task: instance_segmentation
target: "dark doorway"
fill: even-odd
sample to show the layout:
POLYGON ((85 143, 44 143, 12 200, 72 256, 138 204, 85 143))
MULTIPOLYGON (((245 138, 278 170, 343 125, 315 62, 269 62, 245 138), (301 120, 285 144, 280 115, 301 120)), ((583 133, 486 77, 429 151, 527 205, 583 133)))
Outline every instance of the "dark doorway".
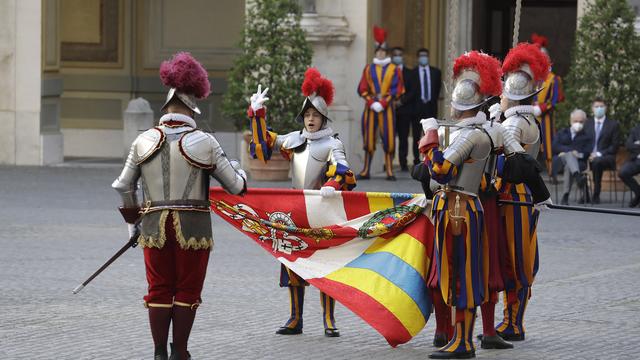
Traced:
MULTIPOLYGON (((537 33, 548 38, 549 42, 547 48, 553 63, 554 72, 561 76, 566 76, 570 65, 571 51, 574 41, 576 28, 577 6, 577 0, 524 0, 520 22, 519 42, 530 41, 532 33, 537 33)), ((511 47, 514 26, 515 0, 474 0, 472 47, 476 49, 481 49, 502 59, 511 47)))

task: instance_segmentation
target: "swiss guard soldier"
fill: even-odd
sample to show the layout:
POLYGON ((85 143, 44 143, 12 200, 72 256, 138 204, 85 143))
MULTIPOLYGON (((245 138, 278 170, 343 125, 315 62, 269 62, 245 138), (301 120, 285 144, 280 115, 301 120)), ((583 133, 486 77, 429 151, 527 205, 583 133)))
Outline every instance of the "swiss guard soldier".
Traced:
MULTIPOLYGON (((324 77, 314 68, 309 68, 305 73, 305 79, 302 86, 302 92, 305 98, 302 108, 296 119, 303 127, 300 131, 296 131, 283 135, 279 135, 269 130, 266 123, 266 109, 264 105, 268 89, 262 90, 259 84, 257 92, 252 95, 248 113, 251 120, 252 138, 250 150, 252 156, 266 162, 271 158, 273 151, 277 151, 292 162, 292 188, 320 190, 322 196, 332 197, 336 190, 352 190, 356 184, 355 177, 346 158, 344 146, 329 126, 328 107, 333 102, 334 90, 332 82, 324 77)), ((303 333, 303 309, 306 281, 285 266, 281 265, 280 287, 288 287, 290 298, 290 319, 275 333, 282 335, 294 335, 303 333)), ((334 318, 335 300, 321 292, 325 337, 339 337, 340 333, 336 327, 334 318)))
POLYGON ((512 161, 509 167, 505 165, 503 177, 498 186, 500 200, 534 203, 536 207, 512 205, 505 205, 501 207, 502 222, 504 226, 508 258, 506 269, 503 273, 504 285, 504 319, 496 328, 497 332, 503 339, 514 341, 524 340, 525 334, 523 319, 531 288, 539 263, 536 228, 539 211, 547 208, 544 204, 551 204, 549 193, 539 175, 541 169, 533 159, 537 156, 541 142, 539 126, 535 116, 533 103, 536 95, 542 90, 540 86, 547 77, 550 66, 548 58, 535 44, 521 43, 509 51, 503 63, 502 68, 505 77, 501 105, 505 118, 503 125, 507 133, 522 145, 528 156, 523 156, 517 161, 512 161), (530 176, 519 181, 513 173, 522 173, 524 169, 534 169, 537 176, 530 176))
POLYGON ((374 26, 375 56, 372 63, 365 66, 358 88, 358 93, 366 101, 361 121, 362 125, 363 147, 365 153, 363 170, 358 175, 358 179, 369 179, 371 163, 376 146, 376 133, 380 131, 385 155, 385 170, 388 180, 396 181, 392 166, 395 150, 395 139, 396 135, 395 124, 395 104, 405 92, 401 68, 391 62, 386 41, 386 31, 381 28, 374 26))
POLYGON ((486 116, 482 110, 488 99, 501 93, 500 64, 498 60, 488 55, 473 51, 461 56, 455 60, 453 72, 455 84, 452 97, 452 118, 456 122, 451 135, 451 144, 443 149, 439 144, 438 121, 433 118, 421 120, 425 134, 419 145, 432 178, 442 186, 435 192, 432 204, 432 220, 435 228, 434 247, 429 278, 429 287, 438 289, 446 305, 454 307, 455 327, 453 336, 445 346, 430 354, 430 358, 441 359, 474 357, 473 328, 477 308, 486 298, 487 268, 484 264, 487 258, 483 227, 483 209, 477 194, 492 149, 492 140, 485 130, 486 116))
MULTIPOLYGON (((555 111, 559 103, 564 101, 564 97, 563 86, 561 77, 554 73, 551 68, 544 80, 541 91, 537 94, 534 103, 534 110, 540 124, 541 136, 541 145, 540 149, 546 164, 548 174, 551 174, 552 166, 552 143, 556 132, 555 123, 555 111)), ((538 45, 544 54, 549 57, 547 47, 548 41, 547 37, 534 33, 531 37, 532 43, 538 45)))
POLYGON ((137 231, 135 223, 142 216, 138 242, 143 249, 148 287, 148 294, 143 298, 148 309, 150 326, 155 348, 155 360, 168 360, 167 347, 169 324, 173 324, 172 360, 191 359, 187 349, 188 339, 200 302, 209 256, 213 243, 208 197, 209 177, 214 177, 229 193, 240 194, 246 191, 246 176, 236 160, 229 160, 213 135, 197 129, 194 114, 201 114, 194 100, 206 98, 210 92, 210 85, 206 70, 188 53, 181 52, 174 55, 172 59, 161 64, 160 75, 162 82, 170 88, 162 111, 166 113, 160 118, 159 125, 140 134, 133 143, 122 172, 112 185, 121 195, 123 204, 120 210, 129 227, 131 237, 137 231), (142 184, 143 200, 142 209, 137 197, 138 179, 142 184))

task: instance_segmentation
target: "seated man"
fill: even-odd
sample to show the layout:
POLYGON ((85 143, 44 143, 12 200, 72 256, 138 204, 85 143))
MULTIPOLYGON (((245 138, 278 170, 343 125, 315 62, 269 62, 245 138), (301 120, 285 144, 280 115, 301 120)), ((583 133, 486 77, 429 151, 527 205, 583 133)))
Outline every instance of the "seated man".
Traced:
POLYGON ((558 132, 555 137, 552 144, 553 160, 553 176, 556 176, 559 172, 564 172, 563 181, 563 194, 561 204, 568 205, 568 199, 572 184, 575 180, 580 188, 583 188, 586 183, 586 177, 581 173, 587 168, 587 160, 592 149, 593 139, 583 130, 587 115, 583 110, 576 109, 571 112, 570 119, 571 126, 563 129, 558 132))
POLYGON ((616 166, 615 159, 619 144, 619 125, 615 120, 611 119, 606 116, 606 104, 604 99, 600 98, 595 98, 592 105, 594 117, 588 119, 585 123, 584 130, 593 139, 592 144, 592 150, 589 159, 594 181, 593 198, 593 203, 600 204, 600 196, 602 177, 604 170, 614 170, 616 166))
POLYGON ((634 176, 640 173, 640 125, 636 125, 631 131, 626 141, 625 146, 629 154, 629 158, 622 166, 619 173, 620 179, 630 188, 634 195, 629 204, 629 207, 637 207, 640 203, 640 186, 634 178, 634 176))

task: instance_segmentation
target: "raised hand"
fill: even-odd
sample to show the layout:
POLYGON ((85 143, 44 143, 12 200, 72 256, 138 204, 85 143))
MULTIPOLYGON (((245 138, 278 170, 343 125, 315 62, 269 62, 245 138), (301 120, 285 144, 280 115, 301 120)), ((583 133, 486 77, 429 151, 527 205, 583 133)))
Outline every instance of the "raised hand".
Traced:
POLYGON ((251 102, 251 108, 255 111, 259 110, 259 109, 263 108, 265 102, 269 100, 269 99, 266 95, 269 89, 270 88, 266 88, 263 92, 260 85, 258 85, 258 88, 256 93, 252 95, 250 100, 251 102))

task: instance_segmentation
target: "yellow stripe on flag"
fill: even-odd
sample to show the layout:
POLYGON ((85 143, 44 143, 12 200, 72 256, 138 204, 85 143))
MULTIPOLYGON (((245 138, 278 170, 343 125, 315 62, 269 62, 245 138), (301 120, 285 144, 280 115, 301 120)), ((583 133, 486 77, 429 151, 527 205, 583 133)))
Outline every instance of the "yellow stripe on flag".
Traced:
POLYGON ((326 276, 325 278, 334 281, 347 285, 365 293, 393 313, 407 330, 412 337, 419 333, 425 325, 425 321, 420 309, 411 297, 401 289, 388 280, 372 270, 356 268, 352 268, 344 267, 326 276))
POLYGON ((392 239, 377 238, 374 242, 364 253, 368 254, 381 252, 385 252, 393 254, 401 259, 412 267, 426 280, 426 274, 429 264, 429 259, 426 255, 426 249, 423 243, 406 233, 403 233, 392 239))
POLYGON ((379 193, 367 192, 367 197, 368 199, 370 212, 376 212, 382 210, 388 209, 394 207, 394 202, 389 193, 379 193), (380 196, 380 194, 384 194, 386 196, 380 196))

